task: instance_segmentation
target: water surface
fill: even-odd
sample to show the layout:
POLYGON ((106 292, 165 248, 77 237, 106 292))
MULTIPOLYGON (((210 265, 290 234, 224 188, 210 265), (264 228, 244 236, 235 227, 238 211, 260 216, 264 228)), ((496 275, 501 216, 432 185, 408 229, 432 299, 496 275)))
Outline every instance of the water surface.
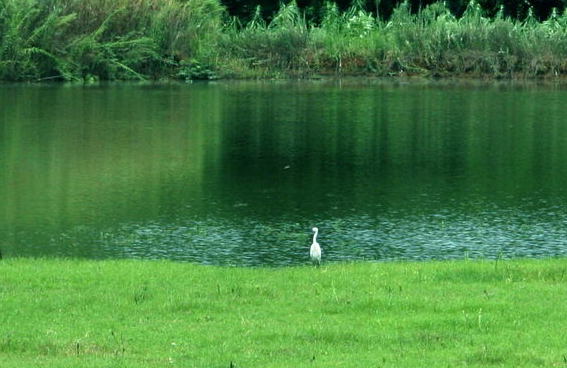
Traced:
POLYGON ((567 256, 567 91, 564 87, 504 84, 405 83, 359 82, 252 82, 174 85, 34 86, 0 85, 0 248, 5 256, 59 256, 87 258, 163 258, 213 264, 276 266, 306 263, 313 225, 319 227, 325 261, 478 258, 567 256))

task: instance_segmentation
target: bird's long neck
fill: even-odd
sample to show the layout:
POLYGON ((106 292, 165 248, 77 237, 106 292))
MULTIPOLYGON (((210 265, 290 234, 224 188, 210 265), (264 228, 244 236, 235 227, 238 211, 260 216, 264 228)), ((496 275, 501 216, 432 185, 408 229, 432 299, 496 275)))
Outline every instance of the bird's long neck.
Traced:
POLYGON ((316 239, 318 234, 318 230, 316 230, 313 238, 313 243, 316 243, 316 239))

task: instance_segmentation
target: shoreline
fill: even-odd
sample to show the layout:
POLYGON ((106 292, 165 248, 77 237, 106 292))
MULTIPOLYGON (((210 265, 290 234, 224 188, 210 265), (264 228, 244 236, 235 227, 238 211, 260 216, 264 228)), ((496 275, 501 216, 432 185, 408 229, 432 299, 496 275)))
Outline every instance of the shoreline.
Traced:
POLYGON ((500 78, 471 76, 426 77, 418 76, 372 76, 350 75, 327 75, 297 78, 293 77, 271 78, 222 78, 207 80, 193 80, 183 81, 176 79, 169 79, 165 78, 152 80, 102 80, 90 82, 50 81, 37 82, 29 81, 18 82, 10 81, 0 81, 0 86, 82 86, 86 87, 109 86, 136 86, 153 85, 157 86, 203 84, 224 84, 228 85, 235 84, 263 83, 286 84, 297 84, 306 83, 328 85, 342 84, 351 85, 413 85, 454 86, 485 86, 489 85, 534 86, 558 86, 567 85, 567 76, 553 77, 500 78))

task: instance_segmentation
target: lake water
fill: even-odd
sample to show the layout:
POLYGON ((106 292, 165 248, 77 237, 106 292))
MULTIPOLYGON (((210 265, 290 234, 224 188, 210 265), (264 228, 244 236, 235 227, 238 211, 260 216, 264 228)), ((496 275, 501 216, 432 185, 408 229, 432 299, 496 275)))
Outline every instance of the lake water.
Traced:
POLYGON ((171 259, 209 264, 256 266, 307 264, 313 226, 319 227, 324 261, 361 260, 406 260, 567 256, 567 88, 559 86, 467 83, 404 83, 354 80, 339 82, 232 82, 209 84, 61 86, 0 85, 0 249, 5 257, 56 256, 100 259, 105 258, 171 259))

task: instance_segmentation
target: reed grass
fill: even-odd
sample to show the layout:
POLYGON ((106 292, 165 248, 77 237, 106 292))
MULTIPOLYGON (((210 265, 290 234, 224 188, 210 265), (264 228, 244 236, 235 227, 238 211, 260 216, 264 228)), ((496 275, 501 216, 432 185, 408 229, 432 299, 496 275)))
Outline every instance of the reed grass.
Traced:
POLYGON ((284 4, 269 23, 262 19, 260 9, 245 26, 237 20, 229 18, 217 0, 6 0, 0 3, 0 81, 37 81, 53 79, 72 81, 177 77, 188 79, 227 77, 276 77, 330 75, 362 75, 385 76, 411 75, 430 76, 471 76, 505 78, 528 77, 559 77, 567 75, 567 13, 552 12, 548 20, 538 22, 531 11, 524 20, 508 19, 501 10, 492 19, 485 16, 479 4, 472 0, 461 17, 455 17, 443 3, 435 3, 414 14, 407 3, 400 4, 389 19, 381 19, 364 10, 362 2, 354 2, 351 8, 342 13, 334 3, 326 3, 318 23, 310 22, 294 1, 284 4))
POLYGON ((334 27, 329 31, 323 27, 320 37, 324 49, 333 51, 319 53, 339 71, 348 73, 361 72, 382 75, 465 75, 499 77, 556 75, 565 74, 565 43, 567 15, 555 16, 540 24, 531 17, 522 22, 503 17, 500 11, 494 19, 484 17, 478 4, 471 2, 461 18, 456 19, 442 3, 433 4, 417 14, 411 14, 406 3, 396 9, 390 20, 371 22, 370 15, 359 10, 356 16, 344 17, 340 20, 342 27, 334 27), (357 27, 348 27, 354 21, 357 27))

